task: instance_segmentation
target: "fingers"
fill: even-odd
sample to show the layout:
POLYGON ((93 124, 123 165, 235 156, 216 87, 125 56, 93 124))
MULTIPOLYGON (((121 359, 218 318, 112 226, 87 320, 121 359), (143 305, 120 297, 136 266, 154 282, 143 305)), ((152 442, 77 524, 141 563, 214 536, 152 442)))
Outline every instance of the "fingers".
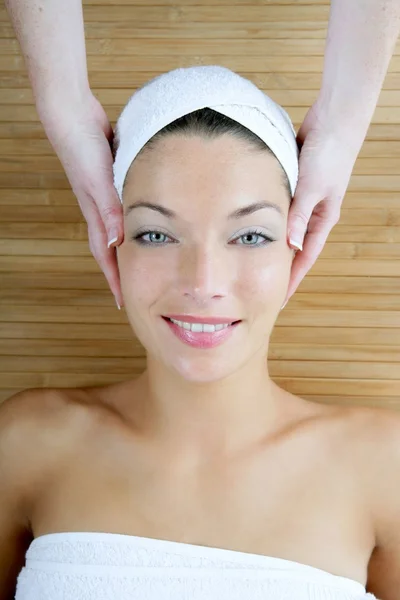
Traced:
POLYGON ((95 203, 107 233, 107 247, 113 245, 118 246, 123 240, 123 210, 120 200, 113 184, 113 175, 112 166, 113 162, 112 149, 112 142, 114 134, 113 129, 103 108, 97 100, 94 100, 94 106, 93 110, 96 115, 97 121, 100 124, 102 133, 107 141, 106 145, 102 139, 98 147, 100 157, 101 161, 99 165, 100 169, 96 174, 91 195, 95 203))
POLYGON ((92 235, 93 239, 92 244, 98 254, 95 257, 100 267, 103 271, 114 295, 118 308, 122 307, 122 297, 117 257, 115 247, 120 245, 124 239, 123 218, 123 208, 113 185, 108 194, 102 194, 97 197, 96 207, 103 226, 94 230, 92 235), (106 242, 105 237, 107 240, 107 247, 106 242))
POLYGON ((46 132, 63 166, 87 223, 90 249, 95 259, 104 273, 118 305, 122 305, 122 298, 116 252, 114 246, 120 245, 124 239, 123 216, 123 208, 113 183, 113 157, 111 147, 113 136, 113 130, 102 105, 91 93, 85 101, 78 106, 66 105, 60 119, 60 107, 58 107, 58 117, 47 121, 46 132))
POLYGON ((106 232, 105 241, 106 246, 110 247, 111 244, 117 246, 121 244, 124 236, 123 221, 123 208, 113 184, 111 172, 108 168, 104 174, 97 173, 96 179, 93 183, 87 182, 84 194, 85 198, 83 203, 78 196, 79 203, 89 225, 89 219, 86 213, 87 200, 91 204, 94 202, 106 232))
MULTIPOLYGON (((83 213, 88 225, 88 233, 90 250, 103 273, 115 298, 116 303, 119 309, 123 304, 116 250, 114 246, 119 243, 115 241, 112 247, 108 247, 108 234, 102 218, 93 198, 86 198, 84 202, 80 202, 81 206, 84 205, 83 213)), ((124 240, 119 231, 118 240, 120 243, 124 240)))
POLYGON ((305 276, 315 263, 321 252, 332 229, 337 222, 337 219, 320 221, 317 227, 313 230, 311 226, 304 239, 303 250, 296 253, 292 263, 290 280, 287 295, 286 303, 294 293, 305 276))
POLYGON ((311 216, 316 206, 321 200, 321 195, 316 193, 310 193, 309 186, 305 187, 300 180, 296 189, 296 193, 289 210, 287 227, 288 233, 288 240, 291 247, 299 250, 303 250, 304 239, 311 216))
MULTIPOLYGON (((101 197, 97 199, 97 206, 107 234, 107 245, 108 249, 112 245, 118 246, 123 240, 124 235, 123 226, 123 212, 121 202, 120 204, 114 189, 114 194, 115 200, 113 200, 109 197, 101 197)), ((110 190, 110 197, 112 193, 110 190)))
POLYGON ((112 181, 112 170, 108 163, 110 159, 107 147, 106 164, 104 168, 99 167, 94 174, 95 178, 91 179, 92 171, 86 170, 87 176, 85 188, 75 192, 83 214, 87 222, 90 249, 99 266, 104 273, 119 309, 123 305, 117 258, 115 247, 120 245, 124 241, 123 208, 112 181))

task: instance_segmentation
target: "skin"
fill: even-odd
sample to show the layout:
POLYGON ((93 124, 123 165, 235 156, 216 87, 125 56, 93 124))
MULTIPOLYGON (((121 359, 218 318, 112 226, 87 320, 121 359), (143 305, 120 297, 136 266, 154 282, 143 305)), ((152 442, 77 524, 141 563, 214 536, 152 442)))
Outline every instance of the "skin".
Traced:
POLYGON ((118 260, 127 315, 133 329, 147 351, 148 369, 140 384, 148 415, 156 434, 176 440, 177 432, 202 454, 205 446, 240 446, 263 429, 260 416, 270 423, 282 391, 270 381, 266 360, 270 334, 285 297, 294 253, 286 243, 285 226, 289 205, 279 165, 274 157, 257 151, 229 136, 211 141, 193 137, 186 139, 173 136, 161 142, 155 151, 145 153, 131 166, 124 192, 124 209, 142 199, 163 205, 179 215, 174 221, 147 208, 135 208, 125 219, 125 241, 118 249, 118 260), (211 350, 201 352, 186 345, 172 335, 161 315, 174 313, 207 316, 223 316, 243 320, 228 342, 211 350), (156 247, 139 245, 131 239, 143 227, 161 228, 167 235, 166 242, 156 247), (263 200, 275 202, 283 214, 268 207, 235 221, 227 219, 227 215, 246 205, 263 200), (255 226, 276 241, 261 246, 262 236, 253 235, 252 240, 258 247, 245 246, 242 236, 255 226), (268 175, 268 193, 265 184, 266 171, 268 175), (229 424, 229 434, 222 435, 229 424), (271 402, 265 403, 266 393, 271 402))
POLYGON ((357 158, 369 129, 400 30, 400 0, 331 0, 325 48, 321 87, 318 97, 306 114, 296 138, 301 149, 299 165, 299 179, 288 220, 288 238, 293 240, 303 250, 297 254, 293 263, 287 298, 289 300, 322 251, 333 228, 340 220, 341 208, 357 158))
POLYGON ((29 542, 35 537, 61 531, 102 531, 177 541, 285 558, 359 581, 382 600, 395 600, 399 582, 394 566, 399 564, 400 548, 398 499, 400 464, 400 416, 381 409, 332 406, 309 402, 280 389, 269 377, 267 357, 270 335, 287 291, 293 255, 285 236, 289 205, 277 160, 228 135, 214 140, 174 136, 160 141, 153 150, 137 156, 129 172, 124 193, 124 209, 143 200, 160 204, 178 214, 174 221, 144 207, 131 210, 124 220, 125 236, 117 254, 128 321, 147 351, 148 368, 140 377, 105 387, 62 390, 29 390, 16 395, 0 406, 0 600, 11 600, 29 542), (176 339, 159 315, 171 313, 229 316, 243 321, 228 341, 212 350, 196 350, 176 339), (161 229, 176 242, 144 247, 131 239, 144 227, 161 229), (230 212, 251 203, 265 200, 277 204, 284 216, 269 207, 235 221, 226 218, 230 212), (255 247, 244 244, 241 237, 255 225, 276 241, 255 247))

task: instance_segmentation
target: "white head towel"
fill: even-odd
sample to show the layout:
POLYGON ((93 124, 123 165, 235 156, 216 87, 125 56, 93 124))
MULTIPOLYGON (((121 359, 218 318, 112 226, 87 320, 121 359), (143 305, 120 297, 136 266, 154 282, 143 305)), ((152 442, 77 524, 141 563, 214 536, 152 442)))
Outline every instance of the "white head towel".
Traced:
POLYGON ((295 131, 287 112, 263 92, 252 82, 227 68, 215 65, 209 65, 175 69, 152 79, 133 94, 124 108, 116 124, 115 135, 118 142, 118 146, 113 167, 114 177, 114 185, 122 203, 122 190, 127 173, 133 160, 145 144, 162 128, 180 117, 199 109, 207 107, 225 115, 240 123, 261 138, 273 152, 287 174, 293 197, 298 179, 298 150, 295 131))

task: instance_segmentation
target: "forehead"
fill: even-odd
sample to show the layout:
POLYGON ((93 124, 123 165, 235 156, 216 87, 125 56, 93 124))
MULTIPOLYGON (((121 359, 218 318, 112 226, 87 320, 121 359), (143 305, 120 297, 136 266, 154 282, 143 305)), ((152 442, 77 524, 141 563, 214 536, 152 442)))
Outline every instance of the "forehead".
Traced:
POLYGON ((125 181, 124 194, 132 199, 132 194, 148 191, 154 193, 165 193, 172 189, 174 194, 185 193, 223 197, 244 189, 255 192, 276 193, 285 189, 283 170, 275 156, 267 150, 261 151, 244 140, 235 138, 231 135, 225 135, 212 139, 194 135, 183 136, 174 134, 157 140, 155 144, 141 152, 132 163, 125 181))

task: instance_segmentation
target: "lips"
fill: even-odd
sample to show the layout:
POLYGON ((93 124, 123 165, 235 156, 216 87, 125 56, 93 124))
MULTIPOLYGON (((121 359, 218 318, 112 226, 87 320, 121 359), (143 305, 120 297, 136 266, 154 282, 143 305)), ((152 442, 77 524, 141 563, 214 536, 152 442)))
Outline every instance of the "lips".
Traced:
POLYGON ((209 349, 221 344, 230 338, 240 324, 240 321, 236 321, 232 323, 228 323, 228 326, 220 330, 212 332, 195 332, 185 329, 172 321, 169 317, 163 317, 163 319, 172 333, 179 339, 186 344, 195 348, 202 349, 209 349))

